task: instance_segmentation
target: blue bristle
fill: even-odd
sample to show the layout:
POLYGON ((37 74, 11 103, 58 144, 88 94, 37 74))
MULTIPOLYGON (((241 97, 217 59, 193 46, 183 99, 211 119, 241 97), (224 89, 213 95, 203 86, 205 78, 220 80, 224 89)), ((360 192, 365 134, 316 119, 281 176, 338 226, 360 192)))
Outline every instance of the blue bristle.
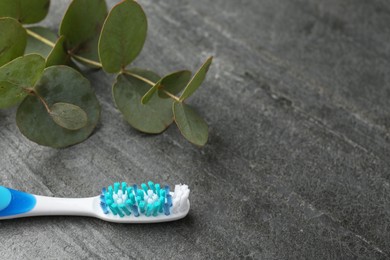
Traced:
POLYGON ((135 217, 138 217, 139 215, 138 207, 135 205, 134 204, 131 208, 132 211, 135 217))
POLYGON ((117 194, 119 190, 120 186, 120 184, 121 183, 117 182, 115 183, 114 184, 114 190, 115 194, 117 194))
POLYGON ((163 206, 165 202, 165 198, 164 197, 160 197, 159 199, 160 203, 159 212, 162 213, 163 211, 163 206))
POLYGON ((103 202, 105 202, 105 196, 104 195, 100 195, 100 200, 103 202))
POLYGON ((134 184, 133 187, 134 193, 137 194, 138 188, 136 184, 134 184))
POLYGON ((148 188, 146 184, 144 183, 142 183, 141 186, 145 193, 146 195, 148 191, 148 188))
POLYGON ((105 200, 112 200, 112 196, 108 193, 110 192, 106 192, 105 196, 105 200))
POLYGON ((139 209, 141 213, 144 213, 145 211, 145 201, 141 201, 138 206, 139 206, 139 209))
POLYGON ((170 207, 173 205, 172 202, 172 197, 169 193, 167 196, 167 202, 170 207))
POLYGON ((169 194, 170 190, 170 189, 169 185, 166 185, 165 188, 166 194, 169 194))
POLYGON ((164 207, 164 213, 166 216, 170 215, 170 207, 168 203, 165 203, 163 209, 164 207))
POLYGON ((113 214, 114 215, 118 215, 117 206, 114 202, 113 204, 109 205, 109 207, 110 209, 113 214))
POLYGON ((145 215, 147 216, 151 216, 151 215, 153 212, 153 207, 154 209, 153 204, 148 204, 147 207, 145 215))
POLYGON ((154 183, 151 181, 149 181, 148 184, 149 188, 155 193, 156 193, 156 191, 154 183))
POLYGON ((132 204, 132 205, 135 204, 136 200, 135 202, 135 197, 133 193, 131 193, 128 197, 132 204))
POLYGON ((119 206, 120 210, 121 210, 128 216, 131 214, 129 210, 127 208, 125 204, 120 204, 119 206))
POLYGON ((160 184, 155 184, 155 185, 156 192, 155 192, 159 197, 161 188, 160 184))
POLYGON ((122 193, 125 194, 127 187, 127 183, 126 182, 122 182, 122 193))
POLYGON ((109 199, 107 201, 106 199, 106 204, 109 206, 114 203, 113 202, 113 201, 109 199))
POLYGON ((105 187, 102 188, 102 193, 100 194, 104 195, 105 195, 105 194, 107 191, 105 187))
POLYGON ((100 205, 102 209, 104 214, 108 214, 109 212, 107 208, 107 205, 103 202, 101 202, 100 205))
POLYGON ((112 196, 113 194, 113 187, 111 186, 109 186, 108 189, 109 194, 112 196))
POLYGON ((164 189, 160 191, 160 197, 164 197, 165 198, 166 197, 166 193, 165 189, 164 189))
POLYGON ((127 193, 128 195, 133 193, 133 188, 132 187, 128 187, 127 189, 127 193))
POLYGON ((135 198, 137 203, 138 205, 142 200, 140 196, 138 196, 135 198))
POLYGON ((133 205, 131 201, 132 200, 127 199, 125 202, 126 206, 127 205, 130 209, 132 205, 133 205))
POLYGON ((138 190, 137 195, 138 196, 141 198, 142 201, 144 198, 144 192, 142 190, 138 190))
POLYGON ((153 216, 157 216, 158 214, 158 212, 160 207, 160 203, 161 202, 158 201, 154 202, 153 209, 153 216))
POLYGON ((124 217, 124 215, 122 211, 121 211, 116 203, 113 203, 111 206, 117 213, 120 217, 124 217))

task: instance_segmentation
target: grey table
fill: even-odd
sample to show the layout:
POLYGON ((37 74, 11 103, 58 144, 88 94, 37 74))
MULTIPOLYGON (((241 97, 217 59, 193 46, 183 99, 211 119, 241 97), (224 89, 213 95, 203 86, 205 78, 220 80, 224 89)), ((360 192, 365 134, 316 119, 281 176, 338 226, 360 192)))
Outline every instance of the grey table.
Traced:
MULTIPOLYGON (((101 72, 87 72, 102 105, 101 122, 94 134, 85 142, 67 149, 56 150, 39 146, 25 139, 19 132, 14 121, 15 110, 0 111, 0 180, 2 185, 50 196, 81 197, 94 194, 103 186, 118 180, 139 182, 150 179, 171 184, 180 182, 190 184, 192 208, 188 217, 175 223, 150 225, 120 225, 79 217, 47 217, 0 222, 0 259, 54 258, 59 259, 115 258, 168 259, 238 259, 390 259, 390 133, 390 44, 390 2, 383 0, 327 0, 195 0, 140 0, 149 18, 150 29, 145 49, 135 65, 156 70, 162 74, 182 68, 195 69, 207 55, 214 55, 215 59, 205 84, 190 101, 206 119, 210 127, 210 140, 205 148, 199 149, 186 142, 173 126, 160 136, 150 136, 139 133, 126 124, 112 103, 110 85, 114 78, 101 72)), ((53 1, 50 14, 44 24, 57 28, 68 1, 53 1)))

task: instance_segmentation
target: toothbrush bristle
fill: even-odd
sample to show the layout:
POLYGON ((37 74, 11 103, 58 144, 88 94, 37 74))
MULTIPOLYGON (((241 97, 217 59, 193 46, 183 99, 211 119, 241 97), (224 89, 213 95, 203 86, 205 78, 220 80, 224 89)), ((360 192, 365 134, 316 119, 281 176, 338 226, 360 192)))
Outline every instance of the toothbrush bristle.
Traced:
POLYGON ((180 205, 185 208, 189 193, 188 186, 186 185, 176 185, 175 190, 172 197, 169 186, 161 186, 160 184, 149 181, 147 183, 143 183, 139 186, 135 185, 129 185, 125 182, 121 183, 117 182, 112 186, 105 188, 103 188, 100 197, 100 205, 105 215, 106 214, 110 214, 121 217, 132 216, 137 217, 141 215, 151 217, 155 217, 159 215, 165 215, 167 216, 181 210, 180 205))

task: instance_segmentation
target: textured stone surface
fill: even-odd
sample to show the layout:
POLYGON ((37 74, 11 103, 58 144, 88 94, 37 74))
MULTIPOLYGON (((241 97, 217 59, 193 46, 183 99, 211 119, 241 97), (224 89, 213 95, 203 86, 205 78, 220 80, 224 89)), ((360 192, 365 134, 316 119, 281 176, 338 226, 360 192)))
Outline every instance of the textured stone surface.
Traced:
MULTIPOLYGON (((195 70, 208 55, 215 55, 206 83, 190 101, 206 119, 210 127, 210 141, 204 149, 199 149, 186 142, 173 126, 160 136, 150 136, 139 133, 126 124, 112 103, 110 86, 114 78, 101 72, 87 72, 102 105, 102 119, 96 131, 86 142, 67 149, 55 150, 39 146, 22 137, 14 122, 14 109, 0 111, 0 180, 2 185, 48 196, 82 197, 94 194, 104 185, 119 180, 138 182, 149 179, 172 184, 182 182, 190 185, 192 207, 189 217, 175 223, 152 225, 122 225, 106 223, 99 220, 74 217, 48 217, 0 222, 0 259, 56 258, 61 259, 111 258, 175 259, 232 258, 281 259, 390 259, 390 143, 389 139, 390 117, 390 79, 388 75, 390 64, 390 5, 389 1, 339 0, 322 1, 308 0, 196 0, 140 0, 149 18, 149 33, 146 46, 134 65, 153 69, 162 74, 185 68, 195 70)), ((50 15, 44 23, 53 28, 57 27, 68 0, 53 1, 50 15)))

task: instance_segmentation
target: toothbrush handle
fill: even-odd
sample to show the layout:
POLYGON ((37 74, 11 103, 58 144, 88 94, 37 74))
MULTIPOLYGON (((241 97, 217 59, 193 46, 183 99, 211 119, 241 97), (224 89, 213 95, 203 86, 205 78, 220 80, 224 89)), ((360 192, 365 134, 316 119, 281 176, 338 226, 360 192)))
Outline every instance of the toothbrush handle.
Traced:
POLYGON ((0 186, 0 219, 9 219, 34 216, 43 216, 64 215, 71 216, 69 215, 78 216, 95 216, 94 206, 94 202, 99 201, 99 196, 88 198, 59 198, 40 196, 34 195, 0 186))

